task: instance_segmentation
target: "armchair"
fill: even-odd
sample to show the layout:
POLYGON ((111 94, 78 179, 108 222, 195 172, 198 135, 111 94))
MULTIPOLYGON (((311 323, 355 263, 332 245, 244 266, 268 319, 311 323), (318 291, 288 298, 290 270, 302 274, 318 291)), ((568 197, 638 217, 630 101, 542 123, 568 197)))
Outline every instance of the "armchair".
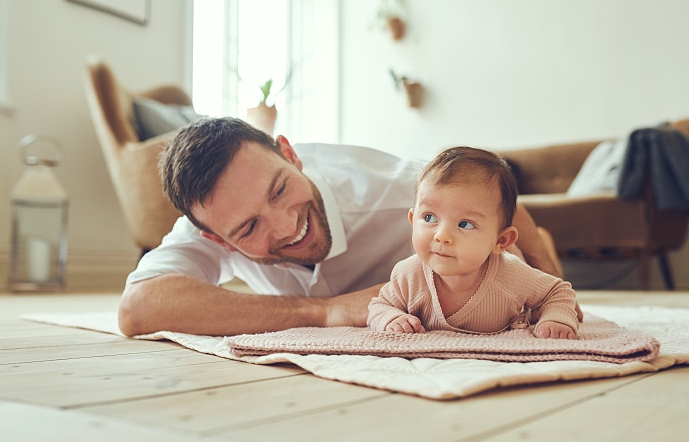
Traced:
MULTIPOLYGON (((591 259, 595 260, 634 259, 638 262, 638 275, 640 287, 648 290, 650 286, 650 259, 657 256, 664 283, 667 289, 674 289, 674 281, 667 253, 682 247, 686 237, 689 213, 682 210, 658 210, 648 173, 642 195, 633 199, 620 199, 612 192, 580 197, 569 197, 566 193, 588 155, 601 141, 592 141, 499 152, 512 166, 517 178, 520 195, 518 200, 529 211, 536 223, 549 231, 553 236, 558 256, 563 259, 591 259)), ((671 126, 689 136, 689 119, 673 122, 671 126)))
POLYGON ((98 140, 106 161, 107 167, 129 229, 134 241, 143 254, 159 245, 164 235, 168 233, 177 218, 181 215, 163 193, 157 167, 159 154, 175 132, 170 132, 142 141, 139 137, 135 126, 133 98, 138 96, 148 98, 160 103, 191 106, 191 98, 178 86, 162 86, 138 93, 131 93, 120 85, 108 65, 97 56, 92 56, 87 59, 85 74, 86 95, 91 116, 98 140))

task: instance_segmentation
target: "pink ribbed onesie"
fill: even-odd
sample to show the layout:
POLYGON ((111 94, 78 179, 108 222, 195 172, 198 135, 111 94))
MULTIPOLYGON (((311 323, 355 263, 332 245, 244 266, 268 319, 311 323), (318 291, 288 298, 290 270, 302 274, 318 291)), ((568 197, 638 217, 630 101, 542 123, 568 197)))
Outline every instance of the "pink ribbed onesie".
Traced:
POLYGON ((533 321, 540 315, 540 321, 548 320, 567 325, 576 331, 579 325, 575 308, 575 293, 570 283, 531 267, 515 256, 507 252, 497 255, 491 255, 485 276, 478 289, 465 305, 447 318, 443 314, 435 287, 433 272, 416 254, 400 262, 393 269, 390 282, 386 283, 369 305, 368 326, 374 330, 383 331, 390 322, 402 314, 409 313, 418 317, 426 330, 447 330, 480 333, 495 333, 505 330, 523 317, 524 308, 534 310, 533 321))

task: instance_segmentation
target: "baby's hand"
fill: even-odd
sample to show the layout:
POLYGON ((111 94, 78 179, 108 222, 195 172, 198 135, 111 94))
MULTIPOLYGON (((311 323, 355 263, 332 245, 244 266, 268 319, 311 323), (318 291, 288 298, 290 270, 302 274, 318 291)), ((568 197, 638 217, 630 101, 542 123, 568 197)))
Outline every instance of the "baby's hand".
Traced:
POLYGON ((385 331, 397 332, 402 333, 424 333, 425 329, 421 323, 418 317, 410 314, 406 314, 396 318, 392 321, 385 327, 385 331))
POLYGON ((552 321, 544 321, 538 323, 535 328, 533 333, 538 338, 567 339, 576 339, 576 332, 568 326, 552 321))

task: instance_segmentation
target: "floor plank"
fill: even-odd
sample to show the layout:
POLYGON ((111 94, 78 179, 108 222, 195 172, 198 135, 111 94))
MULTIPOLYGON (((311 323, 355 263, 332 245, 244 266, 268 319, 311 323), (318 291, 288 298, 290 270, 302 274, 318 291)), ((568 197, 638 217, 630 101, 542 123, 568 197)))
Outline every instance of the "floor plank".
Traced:
POLYGON ((2 307, 0 311, 0 322, 12 319, 17 319, 23 314, 70 312, 111 311, 117 311, 121 294, 113 292, 104 293, 62 293, 40 294, 0 294, 0 303, 2 307))
POLYGON ((122 338, 115 335, 90 331, 73 329, 64 329, 69 331, 64 333, 60 328, 55 326, 42 325, 39 327, 32 328, 24 327, 18 327, 17 333, 6 333, 0 340, 0 351, 4 350, 23 349, 28 350, 56 346, 77 345, 99 343, 103 344, 119 342, 122 338))
POLYGON ((495 427, 506 425, 585 399, 630 383, 634 377, 570 383, 566 384, 556 383, 532 387, 509 388, 461 400, 449 401, 436 401, 399 394, 383 396, 374 400, 349 405, 336 409, 325 409, 317 413, 263 423, 242 429, 235 429, 217 437, 217 440, 231 440, 235 438, 248 441, 278 440, 282 442, 343 441, 371 442, 385 440, 393 440, 397 442, 440 441, 455 441, 474 436, 495 427))
MULTIPOLYGON (((233 433, 239 429, 250 427, 260 427, 306 415, 315 416, 315 420, 320 420, 322 410, 333 410, 385 396, 391 396, 388 392, 318 378, 308 375, 263 380, 203 391, 191 392, 185 395, 183 400, 172 400, 162 397, 101 406, 87 407, 88 411, 122 419, 193 432, 200 436, 207 437, 219 434, 233 433)), ((268 433, 266 440, 283 440, 283 437, 273 439, 273 435, 268 433)), ((330 426, 329 421, 321 421, 323 425, 330 426)))
POLYGON ((44 362, 83 358, 122 355, 132 355, 151 352, 159 352, 176 350, 180 347, 173 343, 157 341, 140 341, 135 346, 129 340, 118 338, 112 341, 105 341, 97 343, 67 343, 58 345, 54 343, 50 346, 43 342, 32 346, 7 349, 0 350, 0 365, 36 362, 44 362))
MULTIPOLYGON (((253 365, 199 353, 178 347, 172 350, 129 354, 78 357, 73 359, 0 365, 0 398, 16 400, 64 408, 82 407, 92 404, 170 395, 272 378, 299 375, 305 371, 292 366, 273 367, 253 365)), ((130 341, 132 345, 149 345, 150 343, 130 341)))
POLYGON ((182 442, 197 441, 199 439, 159 427, 155 428, 86 413, 70 412, 32 405, 0 401, 0 426, 2 430, 3 440, 10 442, 41 442, 45 441, 56 442, 155 442, 159 441, 172 442, 182 442))
POLYGON ((618 389, 603 393, 559 411, 555 420, 554 414, 544 415, 530 422, 526 422, 513 429, 483 439, 497 442, 528 441, 576 440, 599 441, 653 441, 657 440, 674 441, 688 440, 689 434, 689 367, 683 366, 662 372, 646 375, 637 381, 618 389))

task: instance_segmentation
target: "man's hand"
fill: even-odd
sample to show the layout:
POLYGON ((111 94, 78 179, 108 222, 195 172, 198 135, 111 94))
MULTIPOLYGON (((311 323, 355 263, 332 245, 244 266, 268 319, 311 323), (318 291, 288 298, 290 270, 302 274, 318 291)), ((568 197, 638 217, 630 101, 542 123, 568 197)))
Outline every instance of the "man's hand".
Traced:
POLYGON ((395 332, 402 333, 424 333, 425 329, 421 323, 418 317, 410 314, 405 314, 396 318, 392 321, 385 327, 385 331, 395 332))
POLYGON ((533 334, 538 338, 565 339, 576 339, 576 332, 568 326, 552 321, 544 321, 538 323, 535 328, 533 334))
POLYGON ((368 306, 371 300, 377 296, 383 284, 379 284, 362 290, 341 295, 326 299, 326 303, 324 327, 345 326, 365 327, 368 316, 368 306))

